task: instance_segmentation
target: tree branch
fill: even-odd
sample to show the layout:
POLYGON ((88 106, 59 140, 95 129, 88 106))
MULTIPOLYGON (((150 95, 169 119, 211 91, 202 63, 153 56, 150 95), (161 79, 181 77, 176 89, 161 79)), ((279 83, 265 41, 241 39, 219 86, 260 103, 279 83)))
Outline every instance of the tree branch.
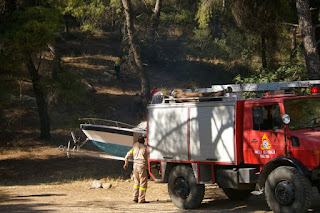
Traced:
POLYGON ((38 66, 36 70, 39 71, 41 63, 42 57, 42 52, 41 50, 39 57, 39 61, 38 66))
POLYGON ((298 27, 298 24, 289 23, 285 22, 279 22, 275 24, 286 25, 291 26, 298 27))

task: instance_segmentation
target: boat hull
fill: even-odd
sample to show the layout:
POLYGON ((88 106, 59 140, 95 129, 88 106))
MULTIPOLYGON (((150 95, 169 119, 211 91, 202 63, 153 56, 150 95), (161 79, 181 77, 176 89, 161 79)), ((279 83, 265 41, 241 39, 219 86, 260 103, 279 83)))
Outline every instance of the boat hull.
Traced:
POLYGON ((131 146, 125 146, 111 143, 107 143, 103 142, 93 141, 91 140, 92 143, 103 151, 115 156, 121 157, 125 157, 126 153, 131 149, 131 146))
POLYGON ((87 124, 81 124, 80 127, 83 132, 92 143, 105 152, 120 157, 124 157, 129 150, 130 150, 137 135, 143 134, 144 131, 110 126, 97 125, 87 124))

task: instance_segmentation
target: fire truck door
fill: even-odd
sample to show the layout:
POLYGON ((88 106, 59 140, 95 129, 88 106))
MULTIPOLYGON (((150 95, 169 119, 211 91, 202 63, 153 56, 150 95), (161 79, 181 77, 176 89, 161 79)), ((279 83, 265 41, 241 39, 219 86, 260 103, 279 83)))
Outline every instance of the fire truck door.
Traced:
POLYGON ((284 134, 281 128, 282 124, 279 105, 276 103, 272 104, 264 105, 253 105, 251 109, 251 115, 247 118, 252 121, 248 121, 251 123, 251 130, 248 135, 247 146, 244 147, 245 157, 245 162, 249 163, 260 164, 265 164, 271 159, 280 155, 284 154, 284 134))

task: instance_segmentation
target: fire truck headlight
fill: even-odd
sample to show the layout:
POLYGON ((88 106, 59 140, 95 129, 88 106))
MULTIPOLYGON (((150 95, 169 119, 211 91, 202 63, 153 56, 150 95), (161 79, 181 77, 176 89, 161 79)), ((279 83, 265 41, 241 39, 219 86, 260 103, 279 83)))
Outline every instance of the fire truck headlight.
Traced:
POLYGON ((284 124, 288 125, 290 122, 290 116, 288 114, 284 114, 280 117, 282 117, 282 120, 284 124))

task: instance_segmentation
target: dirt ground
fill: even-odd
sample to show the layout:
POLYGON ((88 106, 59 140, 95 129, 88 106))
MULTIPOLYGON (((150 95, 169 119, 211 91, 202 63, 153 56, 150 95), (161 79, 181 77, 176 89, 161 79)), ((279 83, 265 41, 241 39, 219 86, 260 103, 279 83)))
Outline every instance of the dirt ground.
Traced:
MULTIPOLYGON (((149 212, 182 212, 170 200, 167 190, 167 185, 149 180, 147 195, 148 204, 136 204, 131 201, 131 193, 133 182, 130 177, 130 170, 126 171, 122 169, 123 162, 119 161, 107 160, 75 156, 69 159, 61 152, 54 147, 48 146, 41 146, 28 149, 18 150, 14 148, 1 151, 1 162, 0 167, 1 171, 0 202, 0 212, 126 212, 130 211, 149 212), (98 179, 105 183, 112 183, 111 189, 91 189, 91 185, 94 179, 98 179)), ((268 208, 262 198, 251 200, 247 203, 241 202, 230 202, 220 190, 213 186, 206 188, 207 193, 202 206, 195 212, 202 211, 222 212, 221 211, 247 212, 247 210, 258 212, 267 212, 268 208)))
MULTIPOLYGON (((78 156, 72 156, 69 160, 64 153, 58 150, 56 145, 44 145, 39 142, 30 140, 26 142, 20 147, 15 147, 1 148, 0 153, 0 212, 130 212, 185 212, 185 210, 178 209, 171 201, 167 191, 167 184, 149 181, 146 199, 151 202, 147 204, 136 204, 131 201, 131 193, 133 182, 130 177, 131 170, 126 171, 122 169, 123 161, 109 160, 78 156), (104 183, 110 183, 113 185, 108 189, 101 188, 95 189, 91 189, 93 180, 100 180, 104 183)), ((206 195, 200 208, 189 212, 253 212, 257 213, 270 212, 263 195, 253 195, 248 201, 230 201, 218 187, 214 186, 206 186, 206 195)), ((312 208, 309 212, 320 212, 319 196, 315 196, 312 208)))

